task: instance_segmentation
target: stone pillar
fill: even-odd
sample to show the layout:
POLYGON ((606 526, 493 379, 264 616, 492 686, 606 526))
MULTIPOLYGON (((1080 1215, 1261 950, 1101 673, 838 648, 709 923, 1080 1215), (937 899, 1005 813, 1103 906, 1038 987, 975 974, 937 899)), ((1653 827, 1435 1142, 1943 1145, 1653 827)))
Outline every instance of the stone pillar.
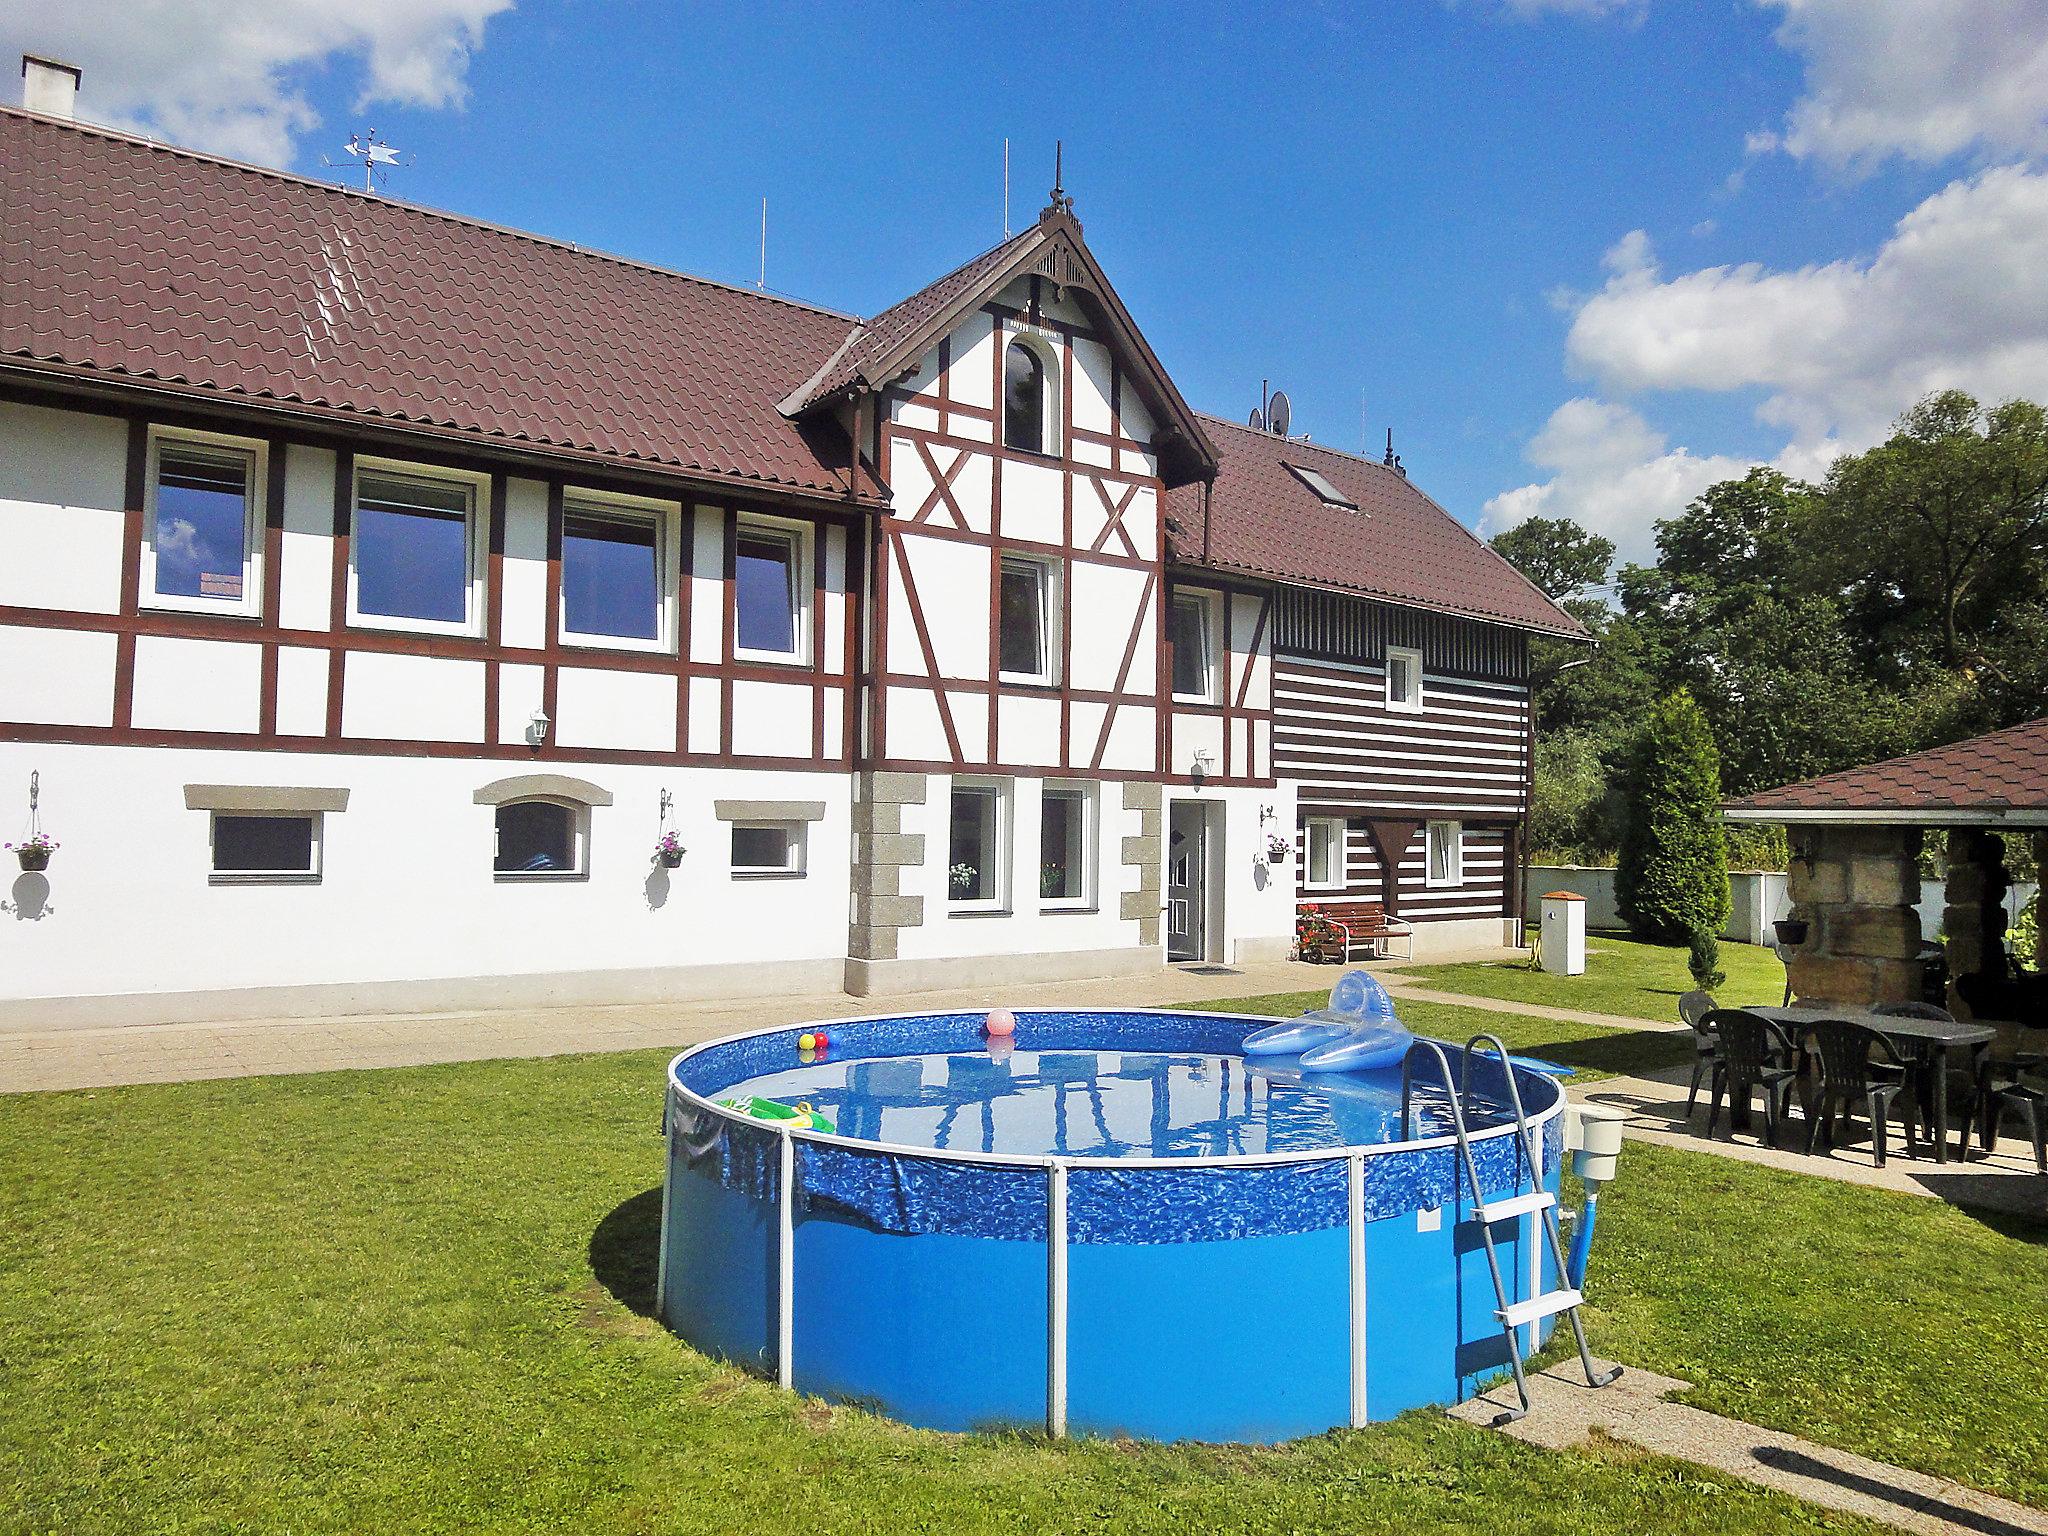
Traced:
POLYGON ((2009 882, 2003 859, 2003 841, 1996 834, 1976 829, 1960 829, 1950 832, 1943 922, 1950 978, 1949 1007, 1960 1017, 1973 1017, 1954 986, 1957 978, 1986 974, 2002 979, 2008 974, 2004 941, 2007 921, 2003 905, 2009 882))
POLYGON ((1128 781, 1123 784, 1121 799, 1124 810, 1139 812, 1139 832, 1121 838, 1121 864, 1137 873, 1137 889, 1121 892, 1119 914, 1122 919, 1139 921, 1141 944, 1149 948, 1161 943, 1161 918, 1163 902, 1164 813, 1162 785, 1151 782, 1128 781))
POLYGON ((869 993, 872 963, 898 959, 898 931, 922 925, 924 898, 920 895, 904 893, 904 870, 921 868, 925 861, 925 834, 903 832, 902 807, 927 802, 927 776, 915 773, 866 771, 855 774, 852 813, 852 861, 846 990, 860 996, 869 993))
POLYGON ((1789 969, 1794 996, 1806 1001, 1862 1005, 1919 999, 1922 985, 1921 931, 1914 905, 1919 894, 1919 830, 1893 827, 1827 826, 1803 829, 1787 874, 1793 916, 1809 923, 1807 939, 1792 956, 1789 969))

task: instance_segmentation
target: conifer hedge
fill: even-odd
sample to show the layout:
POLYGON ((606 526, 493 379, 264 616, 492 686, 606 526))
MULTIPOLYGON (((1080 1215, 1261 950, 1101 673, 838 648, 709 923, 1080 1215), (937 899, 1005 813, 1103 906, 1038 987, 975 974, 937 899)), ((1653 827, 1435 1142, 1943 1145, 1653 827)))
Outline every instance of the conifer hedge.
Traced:
POLYGON ((1654 705, 1630 752, 1624 788, 1625 811, 1616 878, 1617 900, 1624 919, 1638 936, 1659 943, 1689 943, 1694 935, 1717 935, 1728 921, 1730 905, 1725 839, 1721 822, 1719 757, 1705 716, 1690 694, 1682 690, 1654 705))

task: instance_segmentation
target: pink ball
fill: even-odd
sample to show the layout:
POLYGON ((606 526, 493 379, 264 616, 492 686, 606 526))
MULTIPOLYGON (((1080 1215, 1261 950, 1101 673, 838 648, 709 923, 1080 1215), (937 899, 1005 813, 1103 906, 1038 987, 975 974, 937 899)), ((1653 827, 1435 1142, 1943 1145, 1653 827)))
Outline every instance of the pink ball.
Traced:
POLYGON ((990 1037, 1007 1038, 1013 1036, 1016 1028, 1016 1017, 1010 1009, 998 1007, 989 1011, 986 1017, 985 1031, 990 1037))

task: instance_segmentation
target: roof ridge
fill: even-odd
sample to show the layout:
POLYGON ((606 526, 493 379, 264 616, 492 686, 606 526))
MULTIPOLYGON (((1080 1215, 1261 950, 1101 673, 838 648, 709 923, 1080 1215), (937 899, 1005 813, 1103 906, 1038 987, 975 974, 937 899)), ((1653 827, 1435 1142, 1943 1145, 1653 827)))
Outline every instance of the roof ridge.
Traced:
POLYGON ((0 103, 0 116, 14 117, 34 123, 135 145, 155 152, 399 210, 404 213, 506 236, 528 243, 845 321, 850 325, 859 324, 862 317, 777 292, 714 279, 508 225, 321 180, 309 176, 178 145, 140 133, 76 119, 60 118, 0 103))

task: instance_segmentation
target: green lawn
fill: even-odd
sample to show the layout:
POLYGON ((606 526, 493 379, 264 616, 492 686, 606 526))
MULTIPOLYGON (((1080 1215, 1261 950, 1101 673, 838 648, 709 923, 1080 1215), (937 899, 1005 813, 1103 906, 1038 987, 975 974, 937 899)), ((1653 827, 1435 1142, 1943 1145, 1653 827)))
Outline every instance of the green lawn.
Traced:
MULTIPOLYGON (((658 1200, 661 1052, 0 1097, 0 1532, 582 1532, 1199 1530, 1767 1532, 1872 1528, 1622 1448, 1554 1456, 1430 1415, 1272 1451, 929 1434, 791 1397, 699 1356, 647 1319, 658 1200)), ((1592 1284, 1599 1346, 1700 1383, 1701 1401, 2048 1503, 2048 1361, 2037 1325, 2048 1269, 2041 1233, 2000 1232, 1938 1205, 1736 1166, 1708 1156, 1632 1147, 1605 1213, 1592 1284)))
MULTIPOLYGON (((1691 1036, 1670 1031, 1630 1030, 1395 997, 1399 1019, 1419 1034, 1461 1043, 1482 1032, 1494 1034, 1514 1052, 1533 1055, 1576 1068, 1575 1082, 1620 1075, 1639 1075, 1662 1068, 1689 1065, 1694 1053, 1691 1036)), ((1327 1003, 1327 991, 1304 991, 1214 1002, 1201 1005, 1211 1010, 1291 1017, 1327 1003)))
MULTIPOLYGON (((1430 988, 1489 998, 1675 1022, 1677 997, 1692 988, 1685 948, 1648 944, 1621 936, 1601 933, 1587 936, 1587 971, 1579 977, 1563 977, 1532 969, 1523 961, 1488 961, 1406 968, 1403 974, 1430 988)), ((1726 1007, 1778 1002, 1783 998, 1784 970, 1769 948, 1732 943, 1720 947, 1720 964, 1728 979, 1714 995, 1726 1007)))

